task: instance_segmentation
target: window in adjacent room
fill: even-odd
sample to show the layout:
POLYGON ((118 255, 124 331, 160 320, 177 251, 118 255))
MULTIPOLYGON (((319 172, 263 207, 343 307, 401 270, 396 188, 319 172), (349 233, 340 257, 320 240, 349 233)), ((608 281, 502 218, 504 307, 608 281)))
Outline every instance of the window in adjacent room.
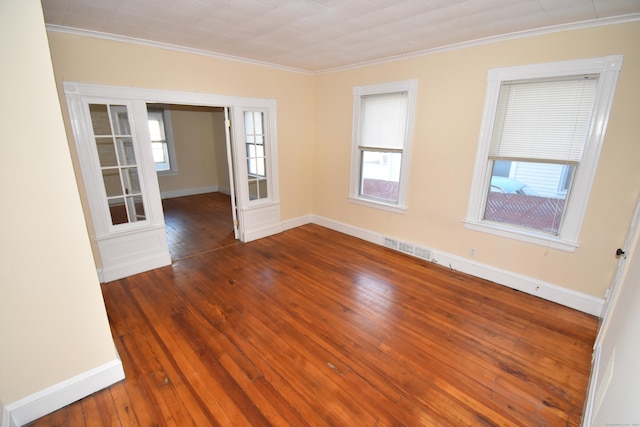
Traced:
POLYGON ((177 170, 170 123, 170 114, 168 110, 164 109, 156 109, 148 108, 148 122, 151 139, 152 151, 156 169, 159 174, 176 174, 177 170))
POLYGON ((596 168, 622 57, 616 56, 604 58, 490 70, 482 127, 466 224, 470 228, 571 251, 578 247, 578 237, 596 168))
POLYGON ((399 82, 376 85, 354 87, 354 125, 351 171, 350 200, 371 206, 402 212, 406 209, 406 201, 408 174, 417 88, 417 80, 399 82))

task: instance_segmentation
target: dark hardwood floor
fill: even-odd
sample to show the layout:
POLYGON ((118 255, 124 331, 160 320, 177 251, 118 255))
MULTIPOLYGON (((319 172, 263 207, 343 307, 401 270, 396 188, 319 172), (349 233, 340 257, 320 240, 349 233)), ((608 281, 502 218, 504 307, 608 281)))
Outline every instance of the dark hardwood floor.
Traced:
POLYGON ((173 261, 204 252, 237 243, 233 234, 232 214, 230 196, 218 192, 166 199, 162 200, 170 252, 173 261))
MULTIPOLYGON (((102 289, 115 342, 128 377, 123 381, 34 422, 32 426, 420 426, 579 426, 597 326, 597 318, 516 291, 468 276, 314 225, 308 225, 247 244, 228 244, 228 233, 214 249, 198 250, 166 267, 103 285, 102 289)), ((189 240, 202 237, 206 221, 195 231, 173 231, 189 240)))

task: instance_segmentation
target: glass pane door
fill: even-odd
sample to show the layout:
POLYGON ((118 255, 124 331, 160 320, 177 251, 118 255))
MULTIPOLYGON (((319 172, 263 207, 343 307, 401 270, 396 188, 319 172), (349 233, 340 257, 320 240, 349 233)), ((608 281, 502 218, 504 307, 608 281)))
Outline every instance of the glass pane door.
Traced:
POLYGON ((245 142, 247 162, 249 200, 253 200, 264 199, 268 197, 267 184, 267 151, 265 146, 266 142, 264 120, 264 113, 257 111, 244 111, 245 137, 245 142))
POLYGON ((117 225, 146 220, 146 210, 142 195, 142 189, 139 170, 129 118, 129 113, 126 105, 106 104, 88 104, 106 197, 112 224, 117 225))

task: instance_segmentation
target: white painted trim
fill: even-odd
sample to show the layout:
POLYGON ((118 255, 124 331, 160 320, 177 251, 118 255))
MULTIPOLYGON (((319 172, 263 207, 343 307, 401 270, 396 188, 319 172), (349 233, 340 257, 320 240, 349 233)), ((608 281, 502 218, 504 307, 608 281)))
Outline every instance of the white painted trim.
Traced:
POLYGON ((130 263, 119 265, 113 268, 106 269, 102 268, 97 271, 101 283, 106 283, 158 268, 169 265, 172 263, 170 256, 159 255, 156 256, 130 263))
POLYGON ((383 245, 384 241, 384 236, 381 234, 340 222, 327 218, 315 215, 312 215, 312 223, 346 234, 379 245, 383 245))
POLYGON ((244 237, 242 241, 245 243, 260 239, 266 237, 277 234, 283 231, 282 229, 282 225, 278 224, 279 225, 274 225, 262 228, 256 228, 244 233, 244 237))
MULTIPOLYGON (((531 277, 512 272, 437 250, 432 250, 431 262, 445 266, 457 271, 477 277, 551 301, 592 315, 599 316, 603 306, 604 300, 587 294, 569 289, 531 277)), ((312 215, 312 223, 340 232, 383 246, 385 236, 379 233, 356 227, 324 217, 312 215)))
POLYGON ((581 425, 585 427, 592 427, 592 419, 594 415, 594 405, 596 394, 596 382, 598 378, 601 364, 601 353, 602 349, 600 344, 596 343, 592 357, 591 372, 587 389, 586 399, 583 410, 582 423, 581 425))
POLYGON ((122 363, 118 358, 109 362, 66 380, 5 406, 4 410, 2 427, 18 427, 26 424, 96 392, 112 385, 124 379, 125 375, 122 363))
POLYGON ((161 198, 164 199, 174 198, 193 195, 204 194, 214 192, 222 192, 229 195, 227 188, 227 192, 221 190, 218 185, 214 186, 210 186, 190 188, 175 190, 165 191, 161 191, 161 198))
POLYGON ((196 55, 211 57, 219 59, 245 63, 253 65, 256 65, 309 75, 313 74, 312 72, 305 70, 256 60, 199 49, 148 40, 102 32, 51 24, 46 24, 46 30, 49 31, 102 39, 119 42, 135 44, 149 47, 158 48, 196 55))
POLYGON ((393 62, 443 53, 501 42, 521 39, 568 31, 580 30, 640 21, 640 12, 631 14, 583 21, 575 23, 552 26, 512 33, 488 37, 475 40, 467 41, 430 49, 393 56, 385 58, 317 71, 312 75, 320 75, 351 70, 393 62))
POLYGON ((294 218, 288 220, 282 221, 281 226, 282 231, 286 231, 292 229, 308 224, 313 223, 313 215, 309 214, 307 215, 301 216, 294 218))
POLYGON ((577 23, 565 24, 483 38, 415 52, 404 54, 338 67, 316 71, 307 70, 290 67, 198 49, 191 48, 112 34, 64 26, 50 24, 46 24, 47 31, 64 33, 141 45, 227 60, 262 66, 313 76, 350 70, 425 56, 494 43, 568 31, 594 28, 640 21, 640 13, 582 21, 577 23))
POLYGON ((65 93, 81 93, 85 96, 103 98, 118 99, 122 102, 131 100, 142 101, 145 105, 145 111, 147 103, 174 104, 184 104, 198 106, 227 106, 234 107, 251 106, 257 108, 276 108, 278 102, 274 99, 244 97, 210 94, 206 93, 178 91, 137 87, 119 86, 63 81, 65 93))
POLYGON ((280 207, 279 203, 266 203, 261 206, 257 206, 246 209, 239 210, 238 215, 238 219, 241 224, 241 241, 245 243, 282 232, 282 224, 280 218, 280 207))
POLYGON ((473 261, 457 256, 438 251, 432 251, 432 261, 458 271, 481 278, 560 304, 595 316, 599 316, 603 306, 604 300, 596 297, 523 275, 473 261))
POLYGON ((94 238, 100 252, 103 263, 102 269, 97 273, 102 283, 108 282, 172 264, 168 246, 168 242, 165 225, 149 227, 128 232, 123 232, 94 238))

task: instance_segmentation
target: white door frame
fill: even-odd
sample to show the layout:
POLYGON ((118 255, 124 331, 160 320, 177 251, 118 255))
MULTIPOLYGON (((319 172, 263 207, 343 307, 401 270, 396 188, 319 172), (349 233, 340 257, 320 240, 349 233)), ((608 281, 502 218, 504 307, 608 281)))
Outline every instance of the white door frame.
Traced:
POLYGON ((224 125, 228 172, 229 178, 229 187, 231 203, 234 238, 239 240, 240 236, 240 231, 237 210, 237 201, 235 188, 236 184, 235 181, 236 173, 234 173, 235 165, 233 149, 231 139, 231 134, 230 130, 231 124, 229 112, 229 107, 224 107, 224 117, 225 121, 224 125))
MULTIPOLYGON (((78 150, 82 173, 96 235, 92 237, 97 244, 103 266, 98 272, 103 283, 171 263, 170 259, 155 167, 152 175, 147 164, 145 177, 151 208, 150 221, 128 227, 126 232, 109 229, 109 220, 99 207, 104 198, 98 196, 103 185, 95 171, 95 162, 85 156, 88 131, 83 102, 88 98, 106 99, 130 105, 139 110, 148 103, 156 103, 219 107, 229 107, 232 122, 234 162, 229 165, 234 177, 235 189, 238 193, 237 202, 238 229, 239 239, 245 242, 281 232, 277 154, 276 117, 276 101, 272 99, 249 98, 199 93, 67 82, 63 82, 74 136, 78 150), (246 157, 244 142, 244 125, 242 112, 248 110, 265 111, 265 125, 269 130, 268 138, 269 162, 269 198, 258 200, 249 200, 247 188, 246 157)), ((140 140, 148 140, 148 128, 137 125, 140 140)), ((147 150, 143 147, 145 162, 152 160, 150 143, 147 150)))

